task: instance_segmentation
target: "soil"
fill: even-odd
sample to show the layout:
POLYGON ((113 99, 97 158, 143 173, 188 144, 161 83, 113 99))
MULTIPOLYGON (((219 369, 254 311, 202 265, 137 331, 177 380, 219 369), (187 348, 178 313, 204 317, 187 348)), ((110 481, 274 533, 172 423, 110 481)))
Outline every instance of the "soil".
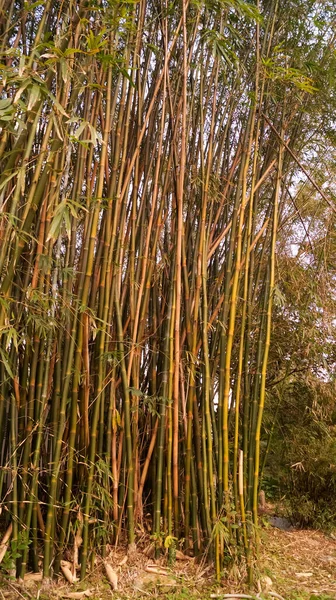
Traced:
POLYGON ((168 568, 163 559, 159 561, 155 561, 143 552, 134 551, 128 556, 122 548, 116 554, 112 549, 108 561, 118 579, 117 590, 112 590, 113 585, 109 581, 102 561, 97 561, 93 570, 85 581, 68 584, 62 577, 56 582, 42 582, 31 576, 27 581, 20 582, 3 577, 0 581, 0 600, 32 600, 60 600, 66 598, 100 600, 117 600, 163 598, 170 600, 210 600, 215 597, 219 599, 225 594, 239 594, 244 593, 260 600, 336 600, 336 537, 328 536, 318 531, 308 530, 295 530, 283 531, 268 524, 262 529, 259 563, 259 576, 256 583, 256 589, 252 592, 243 587, 238 571, 219 587, 215 582, 211 567, 198 564, 192 559, 181 556, 172 569, 168 568))
POLYGON ((309 530, 294 530, 284 531, 277 528, 270 527, 263 531, 263 539, 261 561, 261 570, 272 579, 274 590, 286 598, 292 598, 298 600, 302 598, 336 599, 336 537, 328 536, 319 531, 309 530))

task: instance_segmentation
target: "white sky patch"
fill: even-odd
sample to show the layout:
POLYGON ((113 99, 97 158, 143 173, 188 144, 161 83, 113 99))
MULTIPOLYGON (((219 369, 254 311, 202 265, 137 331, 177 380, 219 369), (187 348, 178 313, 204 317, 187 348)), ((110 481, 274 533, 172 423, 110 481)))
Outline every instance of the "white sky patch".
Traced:
MULTIPOLYGON (((219 393, 217 390, 214 394, 213 401, 215 408, 219 407, 218 406, 219 400, 219 393)), ((232 389, 230 386, 229 397, 229 408, 231 408, 232 400, 232 389)))

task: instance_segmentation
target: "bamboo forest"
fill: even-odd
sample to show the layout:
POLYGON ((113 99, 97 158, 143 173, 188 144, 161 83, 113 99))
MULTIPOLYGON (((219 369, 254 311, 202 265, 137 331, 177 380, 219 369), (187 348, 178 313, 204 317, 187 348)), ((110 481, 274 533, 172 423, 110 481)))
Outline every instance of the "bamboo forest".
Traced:
POLYGON ((336 0, 0 0, 0 582, 1 598, 127 598, 144 597, 187 598, 331 599, 336 597, 336 389, 336 187, 335 182, 336 0), (290 570, 290 558, 282 559, 298 586, 288 589, 269 561, 292 544, 307 550, 303 563, 290 570), (330 558, 317 569, 317 551, 330 558), (146 589, 141 573, 157 579, 146 589), (308 546, 316 533, 319 549, 308 546))

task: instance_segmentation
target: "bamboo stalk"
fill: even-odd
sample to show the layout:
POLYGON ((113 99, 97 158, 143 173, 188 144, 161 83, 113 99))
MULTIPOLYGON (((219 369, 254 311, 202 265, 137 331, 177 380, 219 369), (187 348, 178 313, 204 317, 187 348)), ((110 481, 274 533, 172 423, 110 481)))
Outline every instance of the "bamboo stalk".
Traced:
MULTIPOLYGON (((131 3, 48 3, 43 6, 11 3, 0 27, 0 45, 3 51, 0 117, 0 502, 12 526, 14 543, 22 537, 26 545, 17 561, 17 574, 23 577, 28 568, 38 568, 37 556, 43 555, 44 578, 58 572, 65 554, 72 551, 78 526, 83 534, 80 556, 82 579, 97 553, 104 557, 108 543, 125 544, 133 551, 139 529, 150 523, 158 555, 165 541, 171 562, 182 537, 186 548, 214 559, 218 579, 227 560, 244 556, 252 576, 254 542, 251 512, 255 525, 263 414, 267 393, 276 266, 276 232, 285 221, 291 192, 301 170, 307 178, 307 187, 323 197, 327 211, 334 208, 323 185, 309 172, 301 156, 313 119, 322 122, 316 107, 294 77, 290 56, 284 74, 279 67, 291 28, 285 4, 257 5, 180 2, 169 8, 167 1, 131 3)), ((329 40, 319 40, 319 60, 328 61, 329 40)), ((302 60, 304 18, 298 32, 298 54, 302 60)))

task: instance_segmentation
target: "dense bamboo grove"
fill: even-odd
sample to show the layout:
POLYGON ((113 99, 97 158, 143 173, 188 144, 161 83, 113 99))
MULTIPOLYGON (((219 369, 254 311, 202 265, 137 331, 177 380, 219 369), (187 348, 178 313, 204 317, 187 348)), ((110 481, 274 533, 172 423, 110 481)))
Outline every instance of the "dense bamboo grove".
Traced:
POLYGON ((262 2, 258 5, 237 0, 119 2, 115 0, 25 2, 1 0, 0 197, 0 336, 0 498, 4 530, 10 528, 13 542, 18 541, 17 576, 29 569, 39 570, 38 555, 42 555, 44 576, 57 572, 66 548, 73 548, 79 530, 81 575, 85 576, 92 551, 104 554, 107 543, 128 541, 132 548, 145 524, 157 548, 168 546, 171 558, 180 539, 185 549, 214 558, 218 576, 229 560, 244 556, 251 567, 255 541, 262 418, 265 401, 275 282, 277 227, 297 173, 306 129, 306 113, 315 85, 301 58, 323 61, 330 49, 330 28, 309 38, 309 18, 318 3, 262 2), (298 27, 291 25, 295 10, 298 27))

